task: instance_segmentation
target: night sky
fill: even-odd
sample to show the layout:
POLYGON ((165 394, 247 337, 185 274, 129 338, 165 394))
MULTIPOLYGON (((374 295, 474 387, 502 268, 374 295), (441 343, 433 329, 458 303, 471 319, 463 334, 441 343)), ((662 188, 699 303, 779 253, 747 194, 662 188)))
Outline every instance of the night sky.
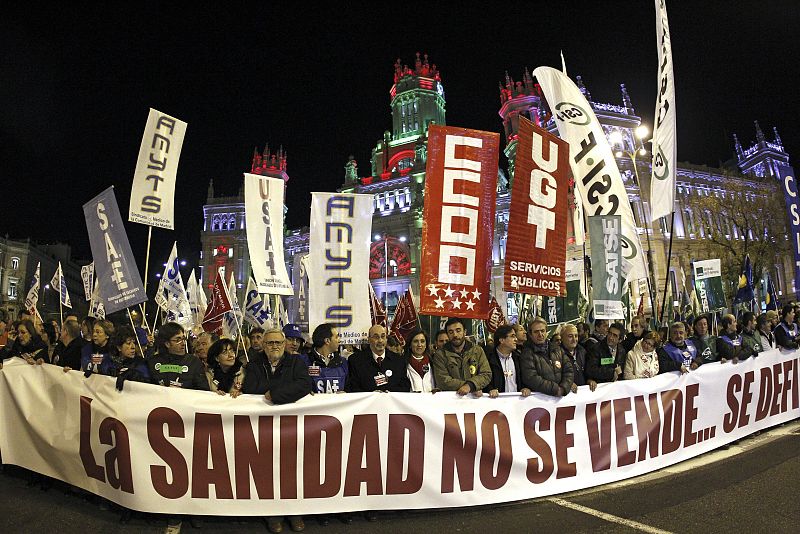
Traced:
MULTIPOLYGON (((564 50, 569 76, 581 75, 595 101, 621 103, 619 84, 625 82, 637 112, 651 126, 655 102, 657 61, 654 5, 649 1, 566 1, 489 3, 479 9, 466 9, 464 2, 433 9, 421 3, 394 4, 393 9, 374 3, 330 10, 295 4, 301 9, 285 10, 263 2, 238 10, 190 10, 143 3, 86 11, 49 4, 26 13, 5 12, 0 23, 0 173, 4 189, 1 232, 13 238, 31 237, 41 242, 68 241, 83 258, 91 256, 81 205, 113 183, 124 221, 127 217, 131 181, 149 107, 188 122, 176 189, 176 232, 153 229, 153 261, 164 262, 175 238, 182 256, 194 258, 201 245, 202 209, 210 178, 218 194, 237 194, 255 147, 283 145, 288 153, 288 227, 308 225, 310 191, 332 191, 343 182, 345 162, 351 153, 358 160, 360 176, 368 175, 370 150, 391 124, 389 97, 395 59, 412 66, 416 52, 427 53, 440 70, 445 91, 448 125, 501 132, 498 85, 507 70, 514 79, 542 64, 560 68, 559 50, 564 50)), ((715 166, 733 157, 731 133, 735 132, 746 147, 755 139, 753 121, 758 119, 770 140, 775 125, 794 160, 800 156, 798 69, 800 12, 797 2, 701 2, 668 0, 675 69, 679 160, 715 166)), ((126 226, 134 252, 144 260, 147 227, 131 223, 126 226)))

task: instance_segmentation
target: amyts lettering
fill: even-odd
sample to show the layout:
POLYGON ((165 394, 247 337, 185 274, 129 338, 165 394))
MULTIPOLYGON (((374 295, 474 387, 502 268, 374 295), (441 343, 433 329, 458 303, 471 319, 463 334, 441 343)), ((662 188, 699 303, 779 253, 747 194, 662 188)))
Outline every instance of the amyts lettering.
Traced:
MULTIPOLYGON (((349 271, 352 261, 352 246, 353 228, 351 224, 346 222, 335 222, 327 220, 325 224, 325 254, 326 262, 324 266, 324 271, 335 271, 326 278, 326 285, 337 285, 340 303, 328 306, 325 311, 325 320, 339 328, 349 327, 353 322, 353 310, 351 304, 344 304, 345 300, 346 286, 352 284, 352 279, 349 275, 349 271)), ((343 217, 354 219, 355 197, 351 196, 331 196, 326 203, 326 217, 331 217, 336 209, 345 213, 343 217)))
POLYGON ((160 213, 162 205, 162 197, 158 195, 159 184, 165 180, 163 174, 166 170, 171 141, 176 125, 176 120, 166 115, 160 115, 156 123, 156 127, 151 140, 147 168, 149 174, 145 177, 146 181, 151 182, 153 195, 142 196, 140 210, 143 212, 156 214, 160 213))
POLYGON ((96 206, 96 213, 99 227, 102 232, 105 245, 107 260, 111 268, 111 279, 115 284, 118 291, 121 292, 128 288, 128 283, 125 277, 125 274, 122 269, 122 262, 108 231, 110 227, 108 218, 106 214, 106 208, 103 202, 98 202, 96 206))

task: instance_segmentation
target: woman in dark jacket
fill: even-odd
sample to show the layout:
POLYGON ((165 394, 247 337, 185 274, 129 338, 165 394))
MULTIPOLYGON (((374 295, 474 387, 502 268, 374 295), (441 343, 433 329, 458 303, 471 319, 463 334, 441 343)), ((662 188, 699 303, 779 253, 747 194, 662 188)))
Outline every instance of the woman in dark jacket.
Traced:
POLYGON ((173 322, 168 322, 159 328, 156 339, 156 353, 148 359, 148 369, 154 382, 167 387, 177 387, 187 389, 209 391, 209 385, 201 361, 196 357, 186 353, 186 336, 183 327, 173 322))
POLYGON ((38 363, 36 364, 49 363, 49 358, 48 347, 37 332, 32 322, 26 319, 20 322, 17 328, 17 337, 8 353, 5 357, 19 357, 24 359, 30 364, 38 363))
POLYGON ((210 390, 221 395, 230 394, 234 399, 241 394, 245 375, 245 369, 242 363, 236 356, 236 342, 227 338, 222 338, 212 344, 207 353, 208 366, 206 373, 209 384, 210 390))
POLYGON ((114 337, 113 344, 114 350, 111 356, 114 364, 113 375, 118 377, 117 382, 117 389, 122 391, 124 382, 127 380, 146 383, 151 383, 151 379, 147 364, 144 358, 137 355, 137 337, 135 332, 131 326, 122 326, 116 333, 114 337))
MULTIPOLYGON (((107 320, 99 320, 94 323, 92 334, 92 341, 83 347, 81 357, 81 370, 85 372, 87 376, 93 373, 97 373, 110 376, 116 376, 116 368, 112 359, 113 345, 111 340, 115 332, 114 324, 107 320)), ((70 370, 65 367, 65 371, 70 370)))

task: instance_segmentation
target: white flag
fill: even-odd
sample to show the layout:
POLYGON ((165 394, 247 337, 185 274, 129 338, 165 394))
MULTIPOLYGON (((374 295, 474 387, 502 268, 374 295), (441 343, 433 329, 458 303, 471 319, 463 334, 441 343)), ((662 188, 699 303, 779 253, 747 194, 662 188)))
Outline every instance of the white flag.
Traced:
POLYGON ((26 309, 33 315, 38 315, 37 307, 38 303, 40 284, 40 263, 39 261, 33 279, 24 303, 26 309))
MULTIPOLYGON (((164 296, 167 302, 166 309, 168 320, 176 322, 183 326, 186 329, 191 329, 194 323, 194 321, 185 288, 180 271, 180 261, 177 254, 177 243, 175 242, 160 281, 158 293, 164 296)), ((159 301, 158 294, 155 300, 159 301)), ((162 303, 158 303, 163 309, 162 303)))
POLYGON ((228 290, 229 297, 233 310, 225 313, 223 317, 223 322, 222 326, 223 336, 231 339, 236 340, 243 320, 243 315, 238 302, 236 282, 235 277, 231 274, 228 290))
POLYGON ((149 113, 138 156, 132 187, 129 209, 129 221, 172 230, 174 226, 174 197, 177 169, 187 124, 151 108, 149 113))
POLYGON ((283 238, 283 219, 284 183, 283 179, 266 177, 253 174, 244 173, 245 208, 248 250, 253 274, 260 293, 287 295, 293 295, 294 291, 284 261, 283 238))
POLYGON ((275 295, 275 308, 274 321, 277 321, 277 327, 282 329, 287 324, 289 324, 289 320, 287 311, 284 306, 282 297, 279 295, 275 295))
POLYGON ((655 112, 655 122, 652 141, 652 172, 650 198, 652 221, 673 213, 674 209, 676 182, 677 147, 676 136, 676 110, 673 65, 670 35, 666 7, 666 0, 655 0, 658 56, 658 94, 655 112))
POLYGON ((90 301, 92 297, 92 293, 94 284, 94 261, 88 265, 81 267, 81 276, 84 284, 85 300, 90 301))
POLYGON ((254 280, 248 276, 248 283, 245 295, 244 320, 253 326, 262 328, 266 330, 273 327, 273 322, 268 298, 266 299, 259 293, 254 280))
POLYGON ((586 216, 605 215, 621 215, 621 245, 623 257, 622 273, 629 281, 645 277, 646 273, 641 246, 629 199, 612 151, 604 132, 589 103, 574 82, 557 70, 549 67, 538 67, 534 72, 552 112, 561 138, 570 144, 570 162, 577 189, 580 193, 586 216))
POLYGON ((205 311, 205 305, 201 305, 199 297, 202 290, 195 277, 195 272, 193 268, 192 270, 186 286, 186 293, 189 306, 193 319, 194 327, 201 326, 205 311))
POLYGON ((93 317, 97 319, 105 319, 105 309, 104 305, 103 300, 100 295, 99 286, 99 281, 95 278, 94 287, 91 297, 89 308, 89 316, 93 317))
POLYGON ((71 308, 71 303, 61 265, 59 260, 57 269, 50 282, 51 288, 58 292, 61 305, 71 308))

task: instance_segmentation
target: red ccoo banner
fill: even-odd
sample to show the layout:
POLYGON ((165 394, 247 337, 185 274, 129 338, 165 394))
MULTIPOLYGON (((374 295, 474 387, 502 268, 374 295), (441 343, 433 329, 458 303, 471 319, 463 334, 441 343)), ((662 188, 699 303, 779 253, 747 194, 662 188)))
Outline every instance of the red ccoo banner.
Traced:
POLYGON ((569 144, 521 117, 510 208, 504 272, 504 291, 552 296, 566 296, 565 262, 568 212, 569 162, 569 144))
POLYGON ((499 134, 468 129, 433 125, 429 130, 422 240, 420 313, 442 316, 485 319, 489 311, 489 294, 492 264, 492 242, 496 203, 496 191, 499 145, 499 134))

